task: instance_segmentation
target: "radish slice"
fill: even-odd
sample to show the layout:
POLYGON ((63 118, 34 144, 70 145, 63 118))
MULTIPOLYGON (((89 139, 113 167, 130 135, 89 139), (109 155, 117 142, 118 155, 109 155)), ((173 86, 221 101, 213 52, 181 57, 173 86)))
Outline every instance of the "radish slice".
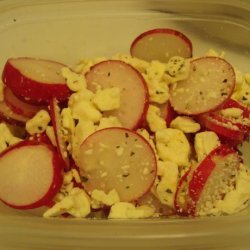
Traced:
POLYGON ((7 61, 4 68, 2 78, 4 83, 12 90, 15 95, 26 102, 31 104, 40 105, 49 104, 49 102, 52 97, 56 97, 60 101, 64 101, 68 98, 70 94, 70 90, 67 86, 65 79, 61 75, 61 70, 65 65, 53 61, 30 58, 12 58, 7 61))
POLYGON ((28 118, 22 115, 18 114, 17 114, 10 109, 6 104, 4 101, 2 102, 0 102, 0 119, 1 119, 6 122, 12 125, 20 126, 21 127, 25 126, 25 124, 28 119, 28 118))
POLYGON ((7 87, 5 87, 4 92, 4 98, 5 102, 11 110, 17 114, 21 115, 28 118, 32 118, 38 111, 42 109, 47 109, 43 106, 37 106, 26 103, 21 100, 15 96, 11 90, 7 87))
POLYGON ((54 97, 51 101, 50 106, 51 116, 53 128, 55 135, 57 147, 58 152, 61 159, 64 164, 65 169, 69 169, 70 165, 69 156, 67 149, 67 145, 65 140, 64 139, 62 124, 62 120, 60 112, 60 108, 56 99, 54 97))
POLYGON ((209 211, 215 207, 216 201, 223 199, 224 195, 228 192, 233 189, 237 173, 241 160, 237 152, 228 146, 226 145, 221 145, 210 153, 198 166, 193 172, 192 176, 189 182, 188 189, 188 194, 191 200, 189 204, 189 213, 192 215, 205 215, 209 214, 209 211))
POLYGON ((60 167, 60 161, 56 153, 53 148, 46 144, 39 144, 29 141, 24 141, 19 143, 0 154, 0 199, 9 206, 19 209, 30 209, 39 207, 50 203, 53 198, 60 188, 62 183, 62 179, 60 167))
POLYGON ((145 118, 148 107, 148 99, 149 99, 147 86, 142 76, 138 71, 128 64, 121 61, 115 60, 109 60, 97 64, 92 67, 90 71, 86 74, 86 78, 88 87, 91 91, 96 92, 98 85, 103 89, 113 87, 119 87, 121 95, 120 100, 120 107, 113 111, 104 112, 104 114, 109 115, 117 116, 120 121, 124 127, 131 129, 135 129, 140 126, 143 122, 145 118))
POLYGON ((233 91, 235 84, 235 75, 233 67, 229 63, 223 59, 218 57, 203 57, 191 61, 189 77, 185 80, 179 82, 170 86, 170 100, 171 104, 175 111, 182 114, 193 115, 201 114, 207 112, 213 111, 225 102, 231 95, 233 91))
POLYGON ((77 162, 81 176, 86 180, 83 185, 90 194, 94 189, 103 190, 106 194, 113 189, 117 191, 121 201, 127 201, 136 200, 147 192, 153 184, 156 176, 156 158, 153 150, 146 140, 138 134, 128 129, 112 127, 112 128, 103 129, 96 132, 89 136, 82 144, 80 148, 79 160, 77 162))
POLYGON ((130 50, 131 55, 138 58, 148 61, 157 60, 163 62, 168 62, 169 59, 174 56, 180 56, 186 58, 192 57, 192 44, 190 40, 182 33, 178 31, 171 29, 164 28, 160 29, 155 29, 147 31, 141 34, 137 37, 135 39, 132 43, 130 50))

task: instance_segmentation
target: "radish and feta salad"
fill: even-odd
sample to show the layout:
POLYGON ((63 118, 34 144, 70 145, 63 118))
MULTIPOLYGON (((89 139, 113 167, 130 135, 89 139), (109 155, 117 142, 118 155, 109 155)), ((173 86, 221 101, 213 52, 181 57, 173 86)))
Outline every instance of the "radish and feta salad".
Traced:
POLYGON ((199 57, 193 57, 193 46, 191 40, 181 32, 167 28, 148 30, 136 37, 130 47, 130 55, 120 54, 106 58, 84 59, 74 66, 67 66, 62 63, 49 60, 26 57, 8 59, 3 70, 0 92, 0 200, 6 205, 16 209, 30 210, 41 207, 43 217, 107 218, 111 219, 122 218, 173 217, 182 216, 190 217, 233 214, 247 208, 250 197, 250 171, 244 163, 238 146, 248 140, 250 132, 250 74, 243 74, 232 66, 226 58, 212 50, 199 57))

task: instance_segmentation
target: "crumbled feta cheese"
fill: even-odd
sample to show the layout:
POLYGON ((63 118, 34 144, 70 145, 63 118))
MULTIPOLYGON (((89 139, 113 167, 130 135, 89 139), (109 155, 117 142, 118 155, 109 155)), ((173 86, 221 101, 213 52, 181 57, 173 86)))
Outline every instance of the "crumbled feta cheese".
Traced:
POLYGON ((146 73, 149 80, 150 81, 154 84, 158 82, 162 81, 164 75, 166 70, 166 64, 160 62, 155 60, 154 59, 146 69, 146 73))
POLYGON ((224 58, 225 57, 225 53, 226 52, 222 51, 220 53, 214 50, 215 49, 210 49, 204 54, 207 56, 212 56, 224 58))
POLYGON ((244 76, 246 83, 250 85, 250 73, 245 74, 244 76))
POLYGON ((68 68, 67 67, 63 67, 62 70, 62 75, 66 80, 67 86, 68 86, 70 90, 74 91, 78 91, 84 88, 86 88, 86 80, 83 74, 78 74, 74 72, 68 68))
POLYGON ((120 127, 122 126, 120 122, 117 117, 113 116, 108 116, 110 117, 102 117, 100 120, 97 130, 98 130, 111 127, 120 127))
POLYGON ((220 114, 224 116, 224 117, 231 118, 240 118, 242 116, 243 112, 244 111, 238 108, 227 108, 225 109, 220 110, 220 114))
POLYGON ((104 205, 111 206, 115 204, 116 203, 120 202, 120 199, 118 194, 116 190, 114 189, 112 189, 107 195, 104 191, 95 189, 91 192, 91 197, 94 201, 104 205))
POLYGON ((161 112, 159 108, 155 106, 150 104, 148 109, 146 117, 149 127, 152 132, 156 132, 158 130, 166 128, 166 122, 161 116, 161 112))
POLYGON ((216 207, 220 213, 233 214, 238 212, 242 210, 248 206, 250 198, 250 173, 246 166, 245 166, 241 164, 240 170, 237 177, 236 182, 235 189, 226 194, 223 200, 219 200, 216 206, 216 207))
POLYGON ((73 134, 73 132, 75 128, 75 124, 74 120, 72 116, 71 109, 69 108, 64 108, 61 113, 62 120, 62 124, 63 128, 67 130, 70 134, 73 134))
POLYGON ((154 215, 154 210, 152 207, 145 205, 140 206, 136 207, 131 203, 125 202, 117 202, 119 203, 115 203, 111 208, 108 218, 111 219, 129 219, 129 218, 133 219, 145 218, 150 217, 154 215))
POLYGON ((216 148, 220 145, 220 141, 216 133, 215 133, 211 131, 204 131, 206 132, 201 132, 196 134, 195 136, 194 145, 197 157, 198 162, 202 161, 212 150, 216 148))
POLYGON ((161 104, 165 103, 169 98, 169 89, 168 85, 165 80, 164 82, 162 79, 162 81, 154 82, 148 78, 148 76, 144 73, 142 73, 143 76, 147 85, 149 94, 149 99, 152 103, 153 102, 161 104))
MULTIPOLYGON (((148 142, 153 149, 156 154, 156 149, 155 144, 152 137, 150 136, 149 132, 145 129, 138 129, 137 132, 139 134, 148 142)), ((138 146, 141 146, 139 143, 138 146)), ((135 147, 137 146, 136 144, 135 147)))
POLYGON ((108 111, 116 109, 120 107, 120 89, 117 87, 113 87, 111 88, 107 88, 102 90, 100 89, 97 90, 95 95, 93 99, 93 103, 97 106, 100 111, 108 111))
POLYGON ((14 136, 11 132, 7 125, 4 123, 0 123, 0 152, 4 151, 4 150, 10 146, 19 142, 22 141, 20 138, 14 136))
POLYGON ((87 216, 90 212, 91 211, 90 206, 90 200, 88 196, 83 189, 78 188, 74 188, 70 190, 68 195, 66 196, 52 207, 46 211, 43 215, 45 218, 52 217, 56 217, 61 215, 62 214, 67 213, 75 217, 79 218, 83 218, 87 216))
POLYGON ((200 124, 196 122, 191 118, 186 116, 178 116, 171 122, 170 127, 173 128, 178 129, 184 132, 185 133, 195 133, 199 131, 200 129, 200 124))
POLYGON ((148 62, 135 57, 129 56, 131 55, 118 54, 114 56, 113 59, 118 60, 120 60, 131 65, 135 68, 140 72, 142 73, 145 72, 148 67, 149 67, 150 63, 148 62))
POLYGON ((188 77, 190 68, 190 61, 179 56, 175 56, 171 58, 170 58, 167 64, 164 77, 164 80, 169 82, 174 83, 178 81, 186 79, 188 77))
POLYGON ((156 190, 156 194, 159 199, 162 203, 167 205, 173 208, 174 206, 174 200, 175 192, 177 188, 178 180, 178 166, 176 163, 167 161, 163 162, 164 161, 158 161, 157 165, 158 167, 157 175, 160 176, 159 182, 157 182, 156 190))
POLYGON ((97 109, 93 103, 88 101, 80 101, 76 103, 75 104, 71 109, 72 113, 72 117, 75 119, 86 121, 91 121, 95 123, 99 121, 102 117, 102 116, 101 112, 97 109))
POLYGON ((82 142, 91 134, 95 132, 96 128, 96 127, 92 121, 84 121, 80 120, 78 124, 76 126, 74 132, 72 136, 72 142, 71 140, 72 146, 72 155, 74 160, 76 161, 78 156, 79 149, 82 142))
POLYGON ((99 58, 95 58, 90 60, 91 59, 86 59, 82 60, 74 67, 74 71, 78 73, 80 73, 84 75, 89 71, 92 66, 100 62, 107 60, 105 57, 97 57, 99 58))
POLYGON ((26 128, 27 132, 31 135, 42 133, 45 131, 51 119, 50 120, 50 116, 48 112, 44 110, 40 110, 35 116, 26 122, 26 128))
POLYGON ((73 94, 69 97, 68 106, 72 109, 77 102, 86 101, 91 102, 94 96, 94 93, 91 91, 87 89, 83 89, 73 94))
POLYGON ((51 126, 47 126, 46 129, 46 134, 48 137, 53 146, 57 147, 55 146, 57 146, 56 139, 54 131, 54 128, 51 126))
POLYGON ((164 161, 169 161, 174 162, 179 166, 188 166, 189 164, 189 157, 191 150, 189 143, 185 135, 182 131, 175 129, 169 128, 168 128, 156 131, 155 135, 156 141, 156 147, 159 158, 163 160, 164 161))

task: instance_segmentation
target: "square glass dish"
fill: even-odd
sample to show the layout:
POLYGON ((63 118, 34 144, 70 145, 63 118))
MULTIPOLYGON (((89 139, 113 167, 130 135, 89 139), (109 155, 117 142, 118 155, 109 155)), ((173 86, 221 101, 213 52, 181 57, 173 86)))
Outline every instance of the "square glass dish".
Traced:
MULTIPOLYGON (((0 73, 7 58, 25 56, 46 58, 62 62, 69 65, 74 64, 83 58, 114 55, 119 52, 129 53, 129 47, 132 41, 138 34, 153 28, 167 27, 179 30, 187 35, 193 43, 194 49, 194 56, 203 54, 210 48, 226 52, 226 57, 239 69, 244 72, 250 72, 249 60, 250 54, 250 1, 231 0, 151 0, 139 1, 91 0, 87 1, 45 0, 0 0, 0 73)), ((14 210, 0 204, 0 249, 114 249, 250 249, 250 209, 234 216, 213 217, 189 219, 151 219, 129 220, 65 219, 45 219, 28 212, 14 210)), ((249 146, 245 144, 243 152, 246 161, 250 163, 248 150, 249 146)))

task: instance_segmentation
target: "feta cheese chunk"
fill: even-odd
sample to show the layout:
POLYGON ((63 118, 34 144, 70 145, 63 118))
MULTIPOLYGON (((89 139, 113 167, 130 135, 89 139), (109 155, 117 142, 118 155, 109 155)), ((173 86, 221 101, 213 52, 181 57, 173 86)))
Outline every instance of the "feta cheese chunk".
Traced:
POLYGON ((48 112, 44 110, 40 110, 35 116, 26 122, 26 128, 27 132, 31 135, 42 133, 45 131, 48 125, 51 120, 50 116, 48 112))
POLYGON ((122 125, 118 119, 118 118, 114 116, 110 116, 108 117, 102 117, 100 120, 97 130, 98 130, 110 127, 122 127, 122 125))
POLYGON ((173 56, 175 57, 170 58, 166 66, 166 68, 164 78, 167 81, 174 83, 178 81, 186 79, 188 77, 190 68, 190 61, 182 57, 178 56, 173 56))
POLYGON ((179 116, 173 120, 172 121, 170 125, 171 128, 179 129, 185 133, 195 133, 199 131, 200 129, 200 124, 196 122, 191 118, 186 116, 179 116))
POLYGON ((4 151, 6 149, 10 146, 15 144, 21 141, 23 141, 19 138, 14 136, 11 132, 7 125, 4 123, 0 123, 0 152, 4 151))
POLYGON ((46 132, 45 130, 47 136, 48 136, 49 139, 52 144, 52 145, 56 147, 57 146, 56 139, 54 131, 54 128, 51 126, 47 126, 46 128, 46 132))
POLYGON ((75 127, 75 123, 73 118, 72 115, 70 108, 64 108, 61 113, 62 121, 62 125, 64 129, 66 129, 71 135, 74 131, 75 127))
POLYGON ((226 194, 223 200, 218 201, 218 203, 216 207, 220 213, 231 214, 237 213, 238 212, 242 210, 248 206, 250 198, 250 173, 246 166, 245 166, 241 164, 239 173, 236 180, 236 184, 235 189, 226 194))
POLYGON ((90 213, 91 209, 90 204, 90 200, 88 196, 83 189, 78 188, 74 188, 70 190, 68 195, 66 196, 52 207, 46 211, 43 215, 46 218, 51 217, 55 217, 59 216, 64 213, 67 213, 75 217, 79 218, 83 218, 87 216, 90 213))
POLYGON ((150 217, 154 215, 154 210, 152 207, 145 205, 140 206, 136 207, 131 203, 125 202, 117 202, 119 203, 115 203, 111 208, 108 218, 111 219, 133 219, 146 218, 150 217))
POLYGON ((152 132, 156 132, 158 130, 166 128, 166 122, 161 116, 161 112, 159 108, 155 106, 150 104, 147 112, 146 119, 148 123, 149 127, 152 132))
POLYGON ((175 129, 169 128, 168 128, 156 131, 155 135, 156 141, 156 147, 159 158, 164 161, 170 161, 175 163, 179 166, 189 166, 189 157, 191 150, 189 143, 185 135, 182 131, 175 129))
POLYGON ((116 203, 120 202, 120 199, 118 194, 116 190, 114 189, 112 189, 107 195, 104 191, 100 190, 94 189, 91 194, 91 198, 96 202, 109 206, 111 206, 115 204, 116 203))
POLYGON ((101 90, 98 89, 93 99, 93 103, 97 106, 100 111, 108 111, 116 109, 120 107, 120 89, 117 87, 112 87, 114 88, 109 88, 101 90))
POLYGON ((215 133, 211 131, 204 131, 206 132, 201 132, 196 134, 195 136, 194 145, 197 157, 198 162, 201 162, 212 150, 216 148, 220 145, 220 141, 216 133, 215 133))
POLYGON ((75 104, 71 109, 72 113, 72 117, 75 119, 87 121, 91 121, 95 123, 100 121, 100 120, 102 116, 101 112, 97 109, 93 103, 88 101, 80 101, 76 103, 75 104))
POLYGON ((178 166, 176 163, 168 161, 162 162, 164 161, 158 161, 157 166, 158 166, 158 170, 157 175, 160 176, 159 181, 157 184, 156 189, 156 194, 158 198, 162 204, 165 204, 173 208, 174 206, 174 198, 177 187, 178 181, 178 174, 179 174, 178 170, 178 166))
POLYGON ((68 86, 70 90, 74 91, 78 91, 84 88, 86 88, 86 80, 83 74, 78 74, 74 72, 68 68, 67 67, 63 67, 62 70, 62 75, 66 80, 67 86, 68 86))
POLYGON ((238 108, 227 108, 225 109, 220 110, 220 114, 224 116, 224 117, 231 118, 240 118, 242 116, 243 112, 244 111, 238 108))

